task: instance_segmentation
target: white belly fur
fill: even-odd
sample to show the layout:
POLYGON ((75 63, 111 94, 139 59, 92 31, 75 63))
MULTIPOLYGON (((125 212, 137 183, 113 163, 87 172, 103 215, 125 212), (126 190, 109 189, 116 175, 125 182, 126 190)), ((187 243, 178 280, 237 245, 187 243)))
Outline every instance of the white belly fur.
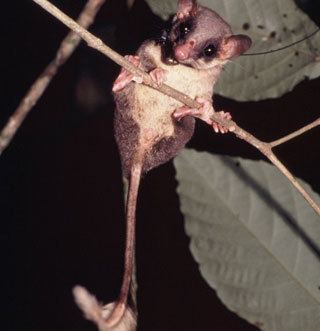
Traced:
MULTIPOLYGON (((180 102, 157 91, 141 84, 135 84, 135 96, 136 112, 134 115, 135 119, 139 124, 142 136, 148 133, 149 138, 159 140, 163 138, 172 136, 174 132, 174 124, 172 118, 172 114, 176 108, 183 106, 180 102)), ((210 78, 208 80, 208 73, 202 70, 199 70, 182 65, 177 65, 169 66, 163 63, 160 58, 160 50, 159 46, 151 45, 148 49, 157 66, 163 68, 167 72, 165 84, 166 84, 193 98, 199 96, 208 98, 212 98, 213 88, 213 83, 210 78)))

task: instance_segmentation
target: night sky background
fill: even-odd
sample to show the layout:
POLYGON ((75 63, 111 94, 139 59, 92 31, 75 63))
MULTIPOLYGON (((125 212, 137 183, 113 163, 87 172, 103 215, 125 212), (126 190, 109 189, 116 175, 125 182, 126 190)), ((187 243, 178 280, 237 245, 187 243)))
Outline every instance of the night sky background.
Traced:
MULTIPOLYGON (((0 158, 1 280, 1 300, 3 304, 1 330, 66 331, 84 331, 95 330, 95 325, 85 320, 73 301, 71 290, 74 285, 83 284, 102 301, 109 302, 116 298, 121 283, 124 236, 124 212, 120 162, 113 135, 113 103, 110 93, 112 82, 120 69, 116 65, 83 44, 54 79, 45 94, 34 108, 10 146, 0 158), (93 97, 83 98, 84 89, 93 97)), ((141 184, 137 215, 137 247, 139 330, 166 331, 210 330, 221 331, 252 331, 257 329, 227 310, 201 276, 188 248, 189 240, 184 232, 183 218, 180 212, 173 163, 169 162, 146 175, 141 184)), ((67 32, 66 28, 30 0, 8 2, 2 8, 2 23, 1 100, 0 123, 2 127, 31 84, 53 57, 60 42, 67 32)), ((273 140, 315 120, 320 115, 320 79, 300 83, 293 91, 278 99, 259 102, 240 103, 217 96, 216 104, 231 113, 238 124, 263 140, 273 140)), ((162 21, 153 15, 143 0, 137 0, 129 16, 124 1, 107 0, 91 29, 122 54, 132 54, 140 43, 162 28, 162 21)), ((320 193, 320 162, 319 147, 320 129, 316 129, 276 149, 277 154, 295 175, 310 183, 313 189, 320 193)), ((188 146, 199 150, 254 159, 262 158, 252 147, 230 135, 216 135, 207 127, 199 123, 194 137, 188 146)), ((61 1, 52 1, 71 16, 76 18, 86 1, 61 1)), ((311 9, 315 19, 320 18, 318 4, 311 9)), ((312 2, 302 1, 306 8, 312 2)))

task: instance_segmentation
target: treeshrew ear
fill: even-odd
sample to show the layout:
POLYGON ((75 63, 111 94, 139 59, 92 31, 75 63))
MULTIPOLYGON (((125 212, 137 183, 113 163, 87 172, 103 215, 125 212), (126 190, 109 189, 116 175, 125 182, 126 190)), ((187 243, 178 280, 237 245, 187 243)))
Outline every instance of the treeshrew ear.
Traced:
POLYGON ((179 0, 178 2, 178 6, 177 13, 176 15, 177 19, 181 20, 189 16, 190 16, 194 15, 197 10, 197 1, 195 0, 179 0))
POLYGON ((250 47, 252 43, 251 39, 248 36, 239 34, 241 35, 233 35, 227 38, 226 38, 222 41, 221 48, 219 56, 220 59, 229 59, 240 55, 247 51, 250 47))

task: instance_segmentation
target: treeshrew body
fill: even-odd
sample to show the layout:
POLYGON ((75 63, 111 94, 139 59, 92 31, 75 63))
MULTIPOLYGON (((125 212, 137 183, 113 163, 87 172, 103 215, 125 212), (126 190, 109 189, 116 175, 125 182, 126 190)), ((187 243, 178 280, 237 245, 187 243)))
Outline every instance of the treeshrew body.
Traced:
MULTIPOLYGON (((143 173, 174 157, 193 135, 195 118, 188 116, 178 122, 172 115, 176 108, 183 106, 180 102, 156 90, 144 85, 131 82, 120 92, 115 96, 117 111, 115 117, 115 134, 121 156, 123 171, 126 177, 130 176, 130 171, 136 150, 145 151, 143 162, 143 173)), ((154 41, 146 41, 136 53, 140 56, 142 69, 148 72, 156 68, 162 68, 166 73, 165 83, 194 98, 198 95, 206 96, 208 99, 212 97, 214 83, 220 72, 222 67, 216 67, 211 70, 210 74, 206 71, 179 64, 172 66, 163 62, 161 56, 161 46, 154 41)))
MULTIPOLYGON (((250 38, 243 35, 233 35, 230 26, 215 12, 205 7, 198 5, 195 0, 179 0, 177 12, 173 19, 169 30, 164 30, 161 37, 161 42, 153 40, 146 41, 139 48, 136 56, 128 56, 129 61, 147 72, 159 84, 165 83, 192 98, 196 98, 197 102, 204 105, 198 109, 190 109, 171 97, 165 95, 150 87, 136 83, 137 79, 130 73, 123 69, 114 83, 113 89, 116 106, 114 125, 115 129, 115 137, 120 151, 123 175, 129 179, 129 188, 126 207, 127 229, 123 282, 118 299, 110 316, 106 322, 111 328, 119 322, 127 309, 127 299, 132 275, 135 240, 135 212, 140 179, 142 174, 172 159, 185 145, 193 135, 196 117, 209 124, 216 132, 227 133, 226 129, 212 120, 213 109, 212 104, 212 98, 214 85, 220 75, 223 65, 231 58, 239 55, 247 50, 251 44, 250 38)), ((219 112, 223 119, 231 119, 230 113, 219 112)))

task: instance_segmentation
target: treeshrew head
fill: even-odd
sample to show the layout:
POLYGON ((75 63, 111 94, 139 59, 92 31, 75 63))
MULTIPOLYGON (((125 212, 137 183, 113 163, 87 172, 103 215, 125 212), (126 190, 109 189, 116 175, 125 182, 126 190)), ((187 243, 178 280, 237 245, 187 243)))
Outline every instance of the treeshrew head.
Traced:
POLYGON ((191 66, 198 69, 208 69, 225 64, 230 59, 240 55, 249 49, 251 45, 251 39, 245 35, 233 35, 230 26, 214 11, 202 6, 198 5, 196 1, 188 0, 180 0, 178 3, 178 9, 173 21, 171 30, 167 33, 167 47, 171 50, 166 52, 179 63, 191 66))

